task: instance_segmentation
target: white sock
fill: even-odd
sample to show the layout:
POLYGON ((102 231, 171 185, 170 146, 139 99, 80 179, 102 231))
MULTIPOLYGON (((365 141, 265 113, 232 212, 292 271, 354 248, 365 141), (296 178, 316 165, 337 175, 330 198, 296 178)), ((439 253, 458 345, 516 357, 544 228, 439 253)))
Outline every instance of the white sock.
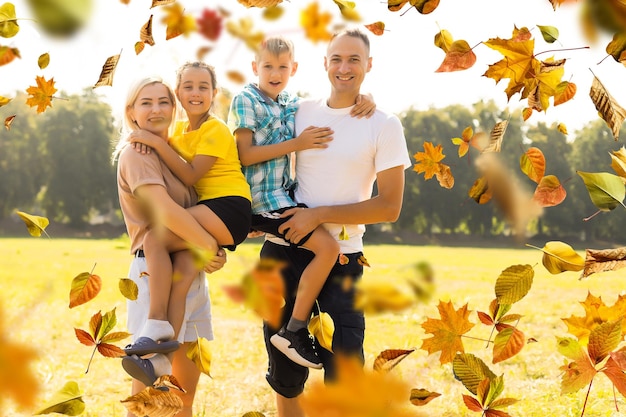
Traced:
POLYGON ((156 354, 155 356, 149 359, 153 365, 155 373, 157 377, 164 375, 172 375, 172 366, 170 361, 166 355, 162 354, 156 354))
POLYGON ((148 319, 144 325, 141 332, 141 336, 148 337, 156 341, 165 340, 169 340, 173 339, 174 335, 174 330, 170 323, 166 320, 148 319))

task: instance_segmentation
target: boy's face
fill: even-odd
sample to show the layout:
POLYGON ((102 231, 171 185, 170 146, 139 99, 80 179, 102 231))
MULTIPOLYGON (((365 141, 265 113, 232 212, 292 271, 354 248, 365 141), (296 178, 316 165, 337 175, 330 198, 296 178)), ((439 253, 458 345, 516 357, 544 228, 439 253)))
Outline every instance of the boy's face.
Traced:
POLYGON ((259 77, 259 88, 270 97, 276 99, 279 93, 286 88, 289 78, 294 75, 297 69, 297 63, 292 60, 292 55, 288 52, 283 52, 277 55, 265 50, 260 53, 259 60, 252 63, 253 73, 259 77))

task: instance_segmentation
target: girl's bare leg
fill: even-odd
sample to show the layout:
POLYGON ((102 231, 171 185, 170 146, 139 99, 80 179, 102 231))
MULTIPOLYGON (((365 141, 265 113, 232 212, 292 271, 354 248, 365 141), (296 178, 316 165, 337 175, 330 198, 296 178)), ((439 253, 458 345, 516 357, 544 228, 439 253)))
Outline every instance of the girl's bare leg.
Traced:
POLYGON ((171 290, 169 295, 168 310, 167 317, 175 332, 175 338, 177 337, 182 327, 184 318, 187 294, 192 283, 200 271, 190 251, 186 250, 176 252, 172 254, 173 266, 173 274, 171 290))

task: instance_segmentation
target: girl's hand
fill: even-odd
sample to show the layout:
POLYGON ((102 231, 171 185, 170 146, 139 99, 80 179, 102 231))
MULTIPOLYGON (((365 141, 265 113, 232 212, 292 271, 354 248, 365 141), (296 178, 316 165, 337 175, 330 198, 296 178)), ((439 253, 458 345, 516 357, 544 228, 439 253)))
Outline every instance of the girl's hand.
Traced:
POLYGON ((354 117, 360 118, 364 117, 369 118, 375 113, 376 107, 374 100, 372 95, 368 93, 367 95, 360 94, 358 95, 354 106, 351 111, 351 116, 354 117))
POLYGON ((155 149, 158 143, 157 141, 163 141, 161 138, 147 131, 143 130, 135 130, 130 133, 128 141, 130 142, 132 147, 138 152, 144 154, 149 154, 154 149, 155 149))

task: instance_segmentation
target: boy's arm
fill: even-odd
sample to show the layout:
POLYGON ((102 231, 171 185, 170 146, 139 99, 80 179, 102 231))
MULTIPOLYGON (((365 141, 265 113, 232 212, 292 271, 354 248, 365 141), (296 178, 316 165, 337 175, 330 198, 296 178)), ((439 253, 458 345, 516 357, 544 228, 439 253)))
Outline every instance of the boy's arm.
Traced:
POLYGON ((266 145, 255 145, 253 139, 254 131, 244 128, 238 128, 234 133, 238 149, 240 161, 243 166, 248 166, 280 157, 291 153, 291 152, 314 148, 326 148, 329 141, 332 140, 332 130, 326 127, 318 127, 308 126, 298 137, 288 140, 284 140, 278 143, 266 145))
POLYGON ((356 203, 332 206, 323 206, 305 209, 296 208, 285 211, 283 216, 294 215, 280 227, 279 231, 283 232, 288 229, 285 238, 290 241, 297 241, 323 223, 350 224, 372 224, 386 222, 393 222, 398 219, 402 205, 404 185, 404 167, 401 165, 381 171, 377 175, 378 194, 367 200, 356 203))
POLYGON ((217 158, 212 156, 204 155, 199 155, 195 156, 191 163, 188 163, 165 141, 152 133, 142 130, 132 132, 129 141, 132 143, 143 143, 153 148, 168 167, 185 185, 189 186, 193 185, 210 170, 217 158))

